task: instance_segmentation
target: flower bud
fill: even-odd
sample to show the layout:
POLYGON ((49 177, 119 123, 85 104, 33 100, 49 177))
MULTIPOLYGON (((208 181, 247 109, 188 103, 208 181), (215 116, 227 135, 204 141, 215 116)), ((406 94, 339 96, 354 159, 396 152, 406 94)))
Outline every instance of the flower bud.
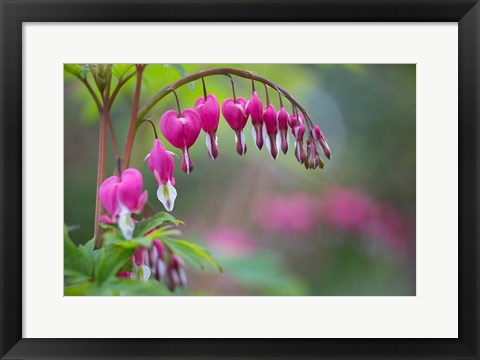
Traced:
POLYGON ((307 153, 306 157, 305 166, 308 169, 315 169, 318 167, 323 168, 324 164, 321 158, 320 157, 316 143, 313 140, 307 139, 307 153))
POLYGON ((251 117, 252 122, 253 126, 252 133, 255 143, 258 149, 261 150, 263 146, 263 106, 261 101, 256 91, 254 91, 252 97, 247 104, 246 109, 247 114, 251 117))
POLYGON ((306 156, 305 151, 303 145, 303 138, 305 133, 305 129, 304 125, 300 125, 298 126, 297 126, 293 129, 295 137, 295 155, 298 161, 302 164, 305 162, 306 156))
POLYGON ((243 97, 238 97, 235 101, 231 99, 227 99, 223 102, 222 107, 222 112, 225 119, 230 126, 235 132, 236 148, 237 153, 242 156, 246 154, 247 148, 244 135, 243 130, 247 122, 248 116, 245 109, 246 107, 246 101, 243 97))
POLYGON ((206 134, 206 144, 208 151, 209 155, 212 159, 216 159, 218 156, 218 150, 216 133, 218 128, 219 121, 220 115, 220 109, 218 101, 214 94, 209 94, 206 100, 202 95, 195 103, 194 109, 198 112, 201 120, 201 126, 206 134))
POLYGON ((277 146, 277 142, 279 142, 280 138, 277 139, 278 130, 277 127, 277 114, 273 105, 269 104, 264 111, 262 115, 267 135, 265 141, 266 139, 266 146, 272 157, 275 160, 278 156, 278 151, 279 143, 277 146))
POLYGON ((133 256, 133 263, 138 266, 144 265, 147 263, 147 259, 148 251, 146 247, 139 247, 135 252, 133 256))
POLYGON ((121 271, 117 273, 117 277, 127 279, 131 279, 131 273, 126 271, 121 271))
POLYGON ((148 166, 154 175, 157 185, 158 185, 157 196, 159 200, 164 206, 167 211, 172 211, 177 194, 175 187, 174 189, 175 179, 173 176, 174 168, 174 161, 172 155, 167 152, 160 140, 156 139, 153 147, 149 155, 148 162, 148 166))
POLYGON ((281 145, 282 151, 285 155, 286 154, 288 150, 289 135, 288 130, 288 124, 290 117, 288 113, 283 106, 282 106, 278 112, 276 117, 281 140, 281 145))
POLYGON ((167 267, 166 274, 167 287, 168 287, 170 291, 174 291, 176 287, 180 287, 185 288, 187 284, 187 280, 183 262, 177 255, 171 254, 170 258, 170 262, 167 267))
POLYGON ((164 246, 160 240, 154 240, 151 248, 149 252, 149 257, 151 266, 153 270, 155 278, 160 281, 164 278, 166 269, 164 259, 164 246))
POLYGON ((331 152, 327 142, 327 140, 318 125, 314 125, 311 131, 311 133, 313 137, 320 145, 325 155, 328 159, 331 159, 331 152))
POLYGON ((295 114, 291 114, 288 123, 289 125, 292 130, 292 134, 294 134, 294 129, 299 125, 304 125, 304 118, 302 113, 298 113, 298 122, 296 117, 295 114))
POLYGON ((180 116, 175 110, 169 110, 163 114, 160 120, 160 129, 167 140, 175 147, 182 150, 182 170, 188 174, 193 170, 193 162, 189 156, 188 149, 194 144, 198 137, 201 129, 201 122, 199 114, 193 109, 185 109, 180 116))

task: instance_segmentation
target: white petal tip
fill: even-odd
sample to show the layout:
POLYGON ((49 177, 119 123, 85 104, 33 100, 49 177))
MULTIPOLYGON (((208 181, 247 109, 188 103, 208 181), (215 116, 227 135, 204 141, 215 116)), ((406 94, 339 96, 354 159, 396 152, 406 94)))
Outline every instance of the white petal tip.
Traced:
POLYGON ((159 200, 163 205, 168 212, 172 211, 174 207, 174 203, 177 196, 177 191, 171 184, 169 180, 166 185, 160 185, 157 191, 157 196, 159 200))

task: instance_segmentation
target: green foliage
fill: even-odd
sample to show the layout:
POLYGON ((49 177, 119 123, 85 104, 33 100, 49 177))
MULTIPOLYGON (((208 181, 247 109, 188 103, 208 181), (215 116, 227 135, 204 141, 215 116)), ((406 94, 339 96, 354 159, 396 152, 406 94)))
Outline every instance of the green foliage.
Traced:
POLYGON ((131 269, 130 261, 137 248, 143 247, 151 247, 153 240, 158 239, 170 250, 188 262, 198 264, 202 270, 207 262, 220 271, 223 271, 220 266, 205 249, 197 245, 181 240, 170 238, 181 234, 179 230, 173 227, 184 223, 169 214, 161 212, 151 218, 138 222, 135 229, 133 238, 129 240, 124 239, 117 225, 101 224, 104 231, 103 237, 104 247, 98 250, 94 250, 94 238, 85 244, 77 247, 70 238, 67 225, 64 226, 64 268, 65 284, 64 295, 69 296, 94 295, 169 295, 168 291, 164 285, 154 280, 144 282, 133 280, 119 279, 117 275, 119 271, 131 269))
POLYGON ((80 78, 84 78, 85 76, 84 72, 84 68, 82 65, 78 64, 64 64, 64 70, 65 72, 80 78))
POLYGON ((183 240, 177 240, 166 237, 162 238, 162 242, 174 252, 189 262, 197 264, 201 269, 204 269, 206 263, 210 264, 220 272, 223 272, 222 268, 212 257, 208 251, 203 248, 199 246, 183 240))
POLYGON ((68 233, 67 226, 64 226, 64 275, 70 277, 70 283, 79 282, 92 278, 94 271, 94 265, 92 256, 87 245, 81 246, 77 248, 70 238, 68 233))
POLYGON ((308 289, 306 288, 304 283, 289 270, 285 268, 281 258, 277 254, 264 252, 260 252, 251 254, 247 257, 229 257, 222 259, 226 274, 239 283, 246 287, 255 289, 263 295, 297 296, 306 294, 308 289))
POLYGON ((100 285, 104 283, 115 276, 118 272, 126 263, 129 259, 135 252, 135 248, 130 248, 126 249, 119 246, 111 246, 104 248, 105 250, 101 252, 99 259, 98 264, 95 274, 96 282, 100 285))
POLYGON ((146 234, 148 232, 162 225, 167 223, 171 223, 178 226, 178 225, 183 224, 183 222, 174 218, 173 216, 167 213, 163 212, 158 212, 154 217, 139 222, 135 227, 134 233, 134 237, 146 234))
MULTIPOLYGON (((166 68, 171 68, 175 70, 180 76, 180 77, 184 77, 188 75, 188 74, 184 67, 180 64, 164 64, 162 65, 166 68)), ((194 82, 190 82, 189 84, 188 82, 188 86, 191 90, 193 93, 195 90, 195 84, 194 82)))
POLYGON ((126 74, 132 72, 130 71, 134 71, 134 65, 132 64, 114 64, 112 68, 112 74, 118 79, 122 79, 126 74))

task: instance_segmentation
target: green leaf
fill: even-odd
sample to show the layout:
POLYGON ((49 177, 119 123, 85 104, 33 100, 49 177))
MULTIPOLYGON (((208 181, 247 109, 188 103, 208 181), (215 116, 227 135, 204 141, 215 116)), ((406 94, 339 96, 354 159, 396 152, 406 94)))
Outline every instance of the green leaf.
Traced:
POLYGON ((176 219, 171 215, 164 212, 160 212, 150 219, 142 221, 136 224, 133 236, 136 237, 144 235, 149 231, 165 223, 172 223, 176 225, 182 224, 184 223, 176 219))
POLYGON ((115 277, 118 272, 125 264, 133 254, 135 250, 135 248, 126 249, 119 246, 112 246, 103 248, 104 251, 101 253, 98 262, 98 267, 96 271, 96 280, 98 284, 102 284, 111 279, 115 277))
POLYGON ((146 237, 136 237, 129 240, 124 239, 118 235, 113 233, 105 233, 104 236, 105 245, 109 246, 111 245, 118 246, 125 249, 135 249, 142 246, 145 247, 151 247, 153 239, 146 237))
POLYGON ((82 296, 93 295, 95 284, 94 282, 93 282, 86 281, 79 284, 77 284, 70 286, 66 286, 64 289, 64 296, 82 296))
POLYGON ((83 64, 81 72, 81 74, 84 78, 85 77, 87 76, 88 72, 90 69, 88 65, 89 64, 83 64))
POLYGON ((80 78, 84 77, 82 74, 83 67, 81 65, 77 64, 64 64, 64 71, 73 75, 80 78))
POLYGON ((222 268, 213 258, 208 251, 201 247, 192 243, 183 240, 179 240, 168 238, 162 238, 161 241, 175 253, 186 260, 196 264, 202 269, 204 269, 204 264, 207 263, 211 265, 215 268, 220 272, 224 272, 222 268))
POLYGON ((227 275, 243 286, 259 289, 265 295, 304 295, 309 292, 301 279, 292 274, 292 272, 285 268, 281 258, 277 254, 273 254, 268 252, 259 252, 242 257, 226 257, 221 260, 227 275))
MULTIPOLYGON (((184 77, 188 75, 187 71, 184 68, 181 64, 164 64, 165 69, 166 68, 170 68, 169 67, 173 69, 182 77, 184 77)), ((187 84, 192 91, 193 93, 195 90, 195 86, 194 82, 191 82, 187 84)))
POLYGON ((75 281, 81 281, 93 278, 94 268, 94 261, 91 252, 84 246, 77 247, 70 238, 68 233, 68 229, 66 225, 64 225, 64 275, 66 276, 75 278, 75 281))
POLYGON ((119 79, 124 78, 122 77, 128 72, 135 66, 132 64, 114 64, 112 70, 112 74, 119 79))
POLYGON ((144 282, 133 280, 119 279, 115 281, 108 284, 109 290, 111 292, 129 296, 165 296, 172 295, 165 286, 164 284, 152 279, 144 282))

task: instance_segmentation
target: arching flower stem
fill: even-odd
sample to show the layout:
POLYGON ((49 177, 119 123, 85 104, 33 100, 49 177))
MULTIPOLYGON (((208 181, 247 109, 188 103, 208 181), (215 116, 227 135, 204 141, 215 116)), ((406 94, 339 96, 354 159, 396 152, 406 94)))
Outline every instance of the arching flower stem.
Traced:
MULTIPOLYGON (((234 103, 236 103, 236 96, 235 87, 235 83, 232 76, 229 74, 224 74, 230 78, 232 88, 232 92, 234 103)), ((202 80, 203 82, 203 77, 202 80)))
POLYGON ((170 90, 172 91, 175 97, 178 111, 178 116, 181 117, 182 113, 179 101, 178 96, 175 90, 174 89, 170 90))
POLYGON ((269 95, 268 92, 268 88, 266 84, 264 84, 266 97, 266 104, 267 106, 270 105, 269 95))
POLYGON ((204 98, 206 101, 207 97, 207 93, 206 86, 204 78, 200 79, 202 80, 202 83, 204 95, 204 98))
POLYGON ((254 89, 254 80, 267 85, 274 89, 288 100, 303 114, 308 125, 312 127, 313 123, 308 113, 302 105, 288 92, 270 80, 246 70, 231 68, 214 68, 216 69, 203 70, 186 76, 166 87, 160 91, 146 102, 146 103, 139 111, 137 115, 137 126, 154 106, 167 95, 174 90, 193 81, 206 77, 218 75, 232 75, 252 80, 252 86, 254 89))
POLYGON ((146 123, 144 122, 150 123, 153 129, 155 138, 156 139, 158 140, 158 136, 156 128, 154 124, 151 120, 147 119, 145 119, 141 122, 144 123, 146 123))

